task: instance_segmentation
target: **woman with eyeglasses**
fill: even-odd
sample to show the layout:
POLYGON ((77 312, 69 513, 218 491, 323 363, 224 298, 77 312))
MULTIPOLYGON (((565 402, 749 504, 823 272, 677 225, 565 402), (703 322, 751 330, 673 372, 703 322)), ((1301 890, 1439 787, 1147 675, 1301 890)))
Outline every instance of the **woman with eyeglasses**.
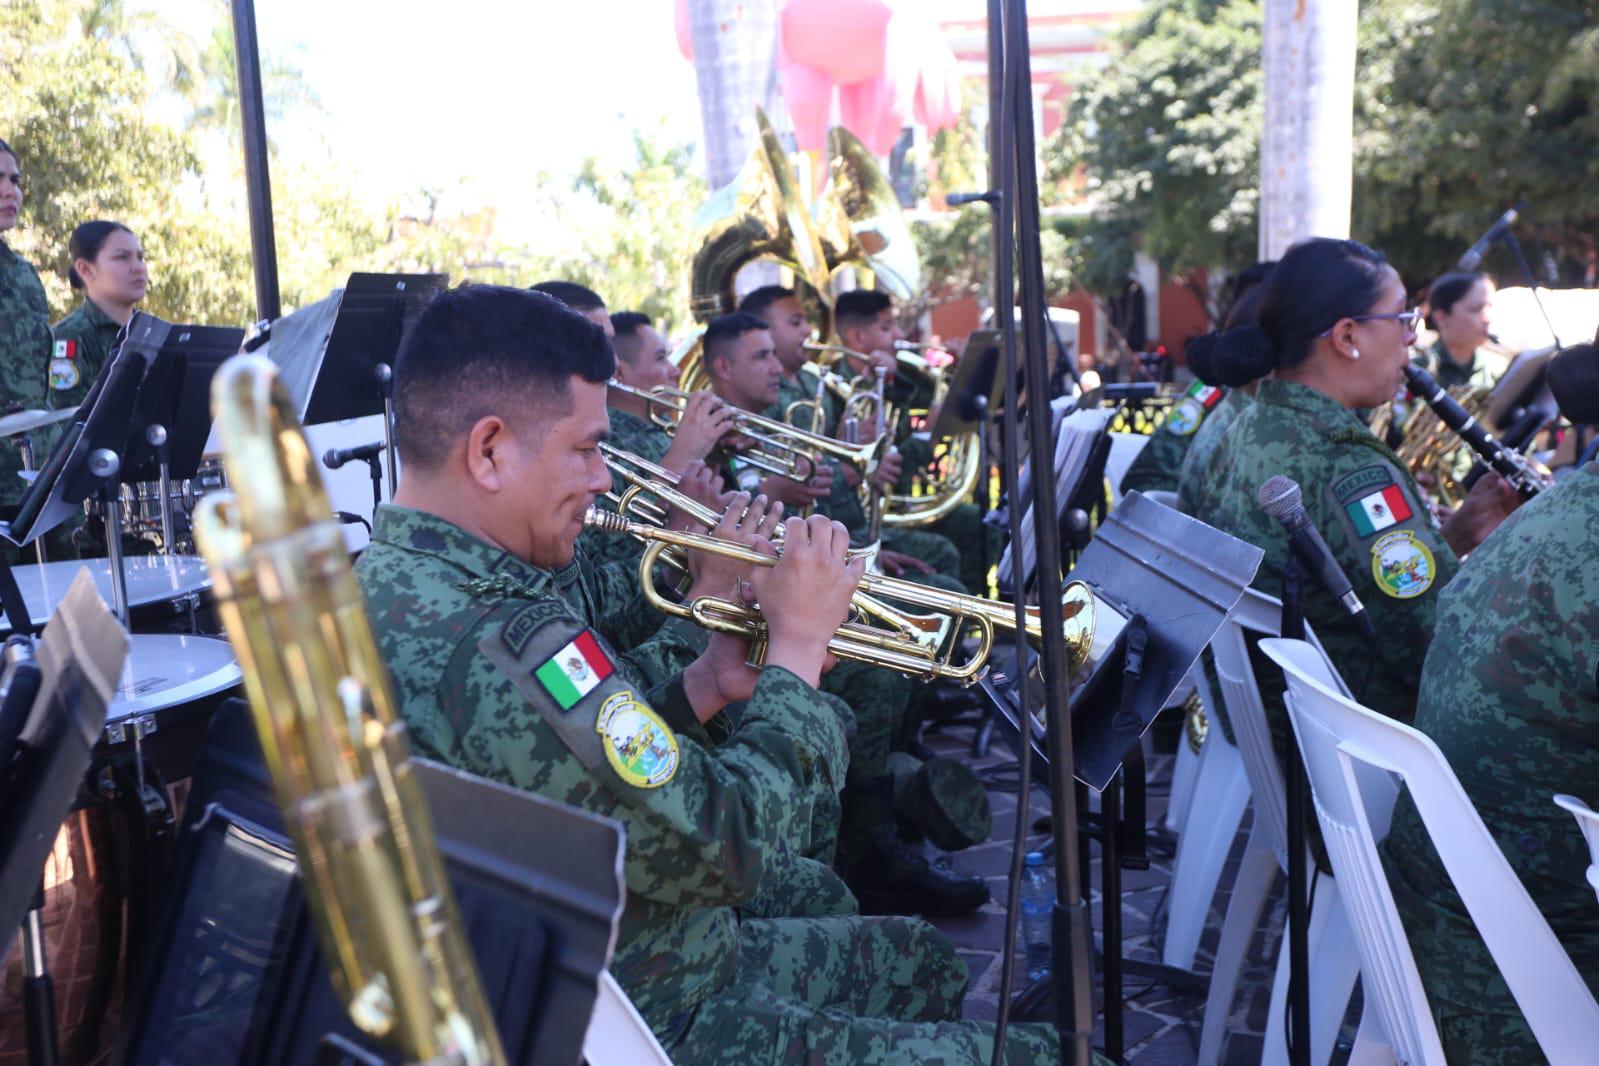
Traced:
MULTIPOLYGON (((13 410, 31 410, 45 408, 46 371, 51 349, 48 308, 44 289, 33 266, 10 249, 3 235, 17 224, 23 201, 22 177, 17 156, 6 142, 0 139, 0 415, 13 410)), ((20 456, 13 439, 0 440, 0 516, 15 506, 25 486, 16 473, 21 469, 20 456)))
MULTIPOLYGON (((1364 639, 1348 611, 1310 576, 1303 582, 1303 613, 1359 701, 1405 722, 1413 719, 1423 656, 1432 635, 1438 591, 1456 574, 1460 558, 1482 541, 1517 504, 1520 497, 1498 478, 1483 478, 1444 526, 1436 525, 1404 463, 1370 432, 1354 411, 1379 405, 1400 388, 1418 320, 1397 273, 1379 253, 1355 241, 1312 238, 1289 249, 1263 287, 1257 322, 1223 334, 1227 356, 1217 360, 1216 374, 1230 387, 1261 378, 1253 403, 1238 413, 1210 463, 1212 474, 1192 499, 1196 518, 1262 548, 1266 555, 1253 585, 1269 595, 1280 596, 1290 544, 1281 524, 1262 510, 1257 493, 1264 482, 1278 474, 1298 482, 1305 511, 1361 600, 1379 638, 1364 639)), ((1281 672, 1259 655, 1257 672, 1278 742, 1285 738, 1281 672)))

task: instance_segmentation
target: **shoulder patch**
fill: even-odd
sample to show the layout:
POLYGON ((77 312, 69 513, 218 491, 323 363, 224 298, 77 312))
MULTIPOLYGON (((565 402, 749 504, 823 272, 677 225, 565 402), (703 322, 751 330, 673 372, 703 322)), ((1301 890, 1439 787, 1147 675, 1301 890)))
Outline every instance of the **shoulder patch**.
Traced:
POLYGON ((1190 436, 1196 432, 1204 420, 1207 410, 1204 404, 1194 396, 1184 396, 1168 414, 1163 425, 1172 434, 1183 437, 1190 436))
POLYGON ((1411 599, 1424 594, 1433 585, 1437 571, 1436 562, 1430 549, 1409 530, 1401 530, 1384 535, 1371 546, 1372 572, 1379 589, 1388 596, 1399 599, 1411 599))
MULTIPOLYGON (((520 657, 533 634, 546 623, 567 616, 564 606, 549 600, 530 604, 518 611, 502 626, 499 638, 512 656, 520 657)), ((467 588, 468 593, 475 596, 480 595, 467 588)))
POLYGON ((632 691, 626 690, 607 697, 601 706, 596 723, 596 731, 601 737, 605 755, 612 768, 623 781, 637 788, 656 788, 668 782, 675 774, 679 761, 678 743, 672 732, 650 708, 637 700, 632 691))
POLYGON ((1341 505, 1373 491, 1394 483, 1394 478, 1389 468, 1375 464, 1363 467, 1333 482, 1331 486, 1331 493, 1341 505))

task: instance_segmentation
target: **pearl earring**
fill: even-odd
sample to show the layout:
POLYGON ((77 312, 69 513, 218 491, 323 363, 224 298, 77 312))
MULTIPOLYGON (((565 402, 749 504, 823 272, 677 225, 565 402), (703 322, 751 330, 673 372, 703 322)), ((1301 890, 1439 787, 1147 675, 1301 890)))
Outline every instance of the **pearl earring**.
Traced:
POLYGON ((1350 357, 1355 360, 1358 360, 1360 357, 1360 353, 1358 349, 1352 348, 1351 350, 1350 357))

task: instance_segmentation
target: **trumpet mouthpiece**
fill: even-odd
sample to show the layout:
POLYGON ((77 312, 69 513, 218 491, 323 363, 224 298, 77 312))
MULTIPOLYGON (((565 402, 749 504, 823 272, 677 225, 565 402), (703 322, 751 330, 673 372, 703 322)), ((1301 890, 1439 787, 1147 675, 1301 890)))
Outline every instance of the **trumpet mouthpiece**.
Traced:
POLYGON ((629 521, 618 514, 595 507, 590 507, 584 516, 584 526, 588 529, 593 529, 605 532, 623 534, 628 533, 629 521))

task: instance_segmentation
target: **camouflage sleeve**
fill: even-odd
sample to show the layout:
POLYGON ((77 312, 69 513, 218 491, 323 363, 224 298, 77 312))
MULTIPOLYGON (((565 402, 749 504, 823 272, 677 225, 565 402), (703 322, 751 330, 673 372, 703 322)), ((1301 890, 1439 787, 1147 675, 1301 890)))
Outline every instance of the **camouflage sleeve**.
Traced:
MULTIPOLYGON (((1413 716, 1424 654, 1435 629, 1438 593, 1460 565, 1407 476, 1372 448, 1358 444, 1348 447, 1317 497, 1305 501, 1313 520, 1364 605, 1380 639, 1373 644, 1357 636, 1337 618, 1323 620, 1328 630, 1322 639, 1335 661, 1354 662, 1376 656, 1370 681, 1344 666, 1345 680, 1366 704, 1407 721, 1413 716), (1375 665, 1382 666, 1382 676, 1375 676, 1375 665)), ((1330 597, 1320 597, 1327 611, 1335 611, 1330 597)))
POLYGON ((592 621, 595 627, 619 648, 632 649, 653 635, 662 626, 663 616, 648 604, 644 596, 639 577, 639 566, 636 560, 616 560, 591 567, 591 586, 595 611, 592 621))
POLYGON ((501 607, 460 644, 438 685, 440 705, 477 708, 464 742, 510 783, 618 819, 628 832, 624 876, 631 892, 671 905, 736 905, 755 896, 769 856, 783 840, 801 837, 811 808, 802 798, 813 779, 839 786, 847 758, 843 725, 804 682, 781 668, 764 671, 737 729, 719 749, 683 742, 639 693, 642 688, 600 639, 557 600, 501 607))
POLYGON ((1149 441, 1136 457, 1124 476, 1120 486, 1120 492, 1176 491, 1184 458, 1193 439, 1192 434, 1182 436, 1163 425, 1154 432, 1149 441))
POLYGON ((897 445, 902 461, 902 471, 896 487, 897 491, 907 494, 911 491, 915 481, 920 476, 925 476, 933 462, 935 446, 931 440, 914 434, 909 434, 899 441, 897 445))

